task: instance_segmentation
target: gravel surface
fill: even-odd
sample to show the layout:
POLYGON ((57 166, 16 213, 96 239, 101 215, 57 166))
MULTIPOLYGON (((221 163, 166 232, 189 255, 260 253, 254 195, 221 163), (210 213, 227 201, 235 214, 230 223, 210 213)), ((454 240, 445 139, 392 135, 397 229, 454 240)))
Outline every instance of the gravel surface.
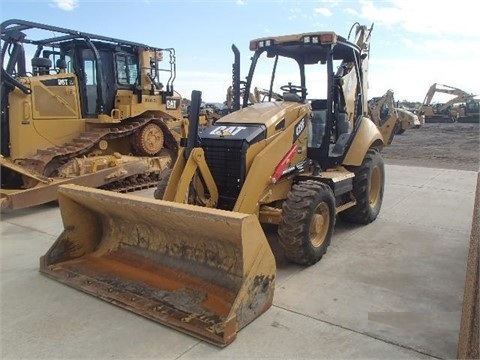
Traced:
POLYGON ((391 145, 383 149, 382 152, 386 164, 390 164, 414 166, 440 168, 464 170, 479 171, 480 163, 480 123, 428 123, 418 129, 408 129, 401 135, 396 135, 393 140, 391 145))

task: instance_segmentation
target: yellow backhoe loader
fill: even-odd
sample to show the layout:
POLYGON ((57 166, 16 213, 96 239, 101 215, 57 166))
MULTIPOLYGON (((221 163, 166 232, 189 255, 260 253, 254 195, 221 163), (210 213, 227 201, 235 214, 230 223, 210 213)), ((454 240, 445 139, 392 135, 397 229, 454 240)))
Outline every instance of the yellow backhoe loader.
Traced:
POLYGON ((393 90, 390 89, 385 92, 384 96, 371 98, 368 102, 369 112, 370 117, 375 124, 381 128, 382 124, 388 121, 392 118, 398 118, 395 134, 403 134, 408 129, 415 128, 419 128, 423 125, 421 119, 414 113, 406 109, 397 107, 395 103, 393 90))
POLYGON ((325 31, 256 39, 250 42, 253 57, 246 81, 240 81, 239 51, 234 45, 235 61, 233 68, 233 111, 198 133, 198 117, 201 101, 201 91, 193 91, 188 133, 173 168, 163 172, 154 198, 150 199, 70 185, 59 188, 59 202, 65 230, 40 261, 40 271, 56 280, 161 323, 221 346, 231 343, 240 330, 271 307, 275 286, 276 266, 274 257, 261 224, 277 224, 280 243, 289 261, 304 265, 315 264, 323 257, 331 240, 337 215, 347 221, 366 225, 375 220, 380 211, 384 190, 384 165, 380 151, 388 142, 396 124, 396 118, 382 125, 387 131, 383 132, 368 118, 367 91, 370 28, 356 24, 353 40, 325 31), (271 60, 272 64, 269 93, 277 85, 282 92, 282 100, 251 103, 249 95, 256 81, 266 79, 261 72, 257 80, 255 70, 262 62, 271 60), (324 74, 325 81, 320 83, 304 75, 309 71, 324 74), (325 98, 308 98, 306 94, 322 91, 325 98), (299 85, 281 83, 285 77, 291 77, 299 85), (283 69, 297 68, 297 73, 283 69))
POLYGON ((175 52, 173 48, 161 49, 138 43, 21 20, 7 20, 1 24, 2 53, 1 100, 1 208, 18 209, 56 200, 57 189, 60 184, 71 183, 120 191, 128 191, 157 185, 159 172, 174 163, 182 133, 181 96, 172 89, 175 76, 175 52), (162 60, 166 60, 167 66, 161 67, 162 60))

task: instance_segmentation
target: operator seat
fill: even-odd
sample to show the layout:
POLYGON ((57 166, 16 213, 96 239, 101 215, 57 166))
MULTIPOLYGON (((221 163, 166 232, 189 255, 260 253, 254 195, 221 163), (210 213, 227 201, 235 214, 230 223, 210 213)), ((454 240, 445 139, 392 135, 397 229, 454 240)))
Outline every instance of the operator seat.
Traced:
POLYGON ((50 59, 46 58, 39 57, 35 57, 31 59, 32 71, 33 75, 37 76, 40 75, 48 75, 50 69, 52 65, 52 61, 50 59))
POLYGON ((57 59, 56 62, 56 66, 58 73, 65 73, 66 71, 67 66, 67 62, 63 59, 57 59))
POLYGON ((284 92, 282 95, 284 101, 298 102, 302 102, 302 99, 298 94, 290 92, 284 92))
POLYGON ((311 105, 313 117, 312 120, 312 136, 309 142, 309 147, 320 148, 322 144, 324 138, 327 120, 327 100, 323 99, 316 100, 312 100, 311 105))

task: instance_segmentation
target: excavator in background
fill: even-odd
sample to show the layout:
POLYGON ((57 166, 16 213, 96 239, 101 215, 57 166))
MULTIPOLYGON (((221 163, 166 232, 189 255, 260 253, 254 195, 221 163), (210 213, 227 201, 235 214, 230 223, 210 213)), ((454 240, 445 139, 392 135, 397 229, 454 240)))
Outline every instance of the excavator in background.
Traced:
POLYGON ((116 191, 129 191, 157 185, 159 173, 174 163, 178 150, 178 143, 183 136, 184 123, 181 113, 181 96, 172 88, 176 74, 174 48, 161 49, 138 43, 27 21, 12 19, 1 23, 2 60, 1 93, 1 208, 18 209, 32 206, 55 200, 58 186, 69 182, 86 186, 107 188, 116 191), (159 66, 164 59, 168 65, 164 67, 159 66))
POLYGON ((287 259, 300 265, 313 265, 323 258, 331 241, 337 216, 348 222, 367 224, 375 220, 380 212, 384 190, 384 164, 381 151, 393 135, 397 119, 390 119, 378 127, 368 116, 368 68, 372 28, 355 23, 347 38, 330 31, 323 31, 255 39, 250 41, 251 63, 245 82, 240 80, 240 54, 236 46, 232 46, 235 59, 232 75, 232 111, 201 131, 197 132, 202 91, 192 91, 188 136, 182 140, 175 165, 162 173, 154 198, 150 199, 75 185, 60 186, 58 198, 65 230, 40 260, 41 273, 63 283, 160 323, 220 346, 226 346, 234 340, 238 331, 269 309, 274 295, 276 271, 275 259, 262 225, 277 226, 280 244, 287 259), (280 101, 251 102, 250 94, 256 83, 260 89, 267 80, 270 92, 282 92, 280 101), (260 70, 271 64, 270 81, 266 79, 260 70), (326 81, 318 82, 315 74, 324 74, 326 81), (323 94, 323 98, 307 98, 309 94, 323 94))
POLYGON ((419 128, 423 125, 419 117, 411 111, 398 107, 398 102, 396 105, 395 103, 393 90, 389 89, 382 97, 373 97, 368 101, 369 115, 372 120, 377 126, 381 127, 382 124, 393 118, 398 118, 395 134, 403 134, 408 129, 415 128, 419 128))
POLYGON ((480 98, 473 98, 462 103, 455 105, 454 109, 458 114, 456 118, 456 122, 467 123, 476 123, 480 122, 480 98))
POLYGON ((424 122, 480 122, 480 101, 475 95, 454 87, 435 83, 431 85, 419 110, 419 114, 424 117, 424 122), (432 104, 432 100, 436 92, 455 96, 445 103, 440 103, 432 104))

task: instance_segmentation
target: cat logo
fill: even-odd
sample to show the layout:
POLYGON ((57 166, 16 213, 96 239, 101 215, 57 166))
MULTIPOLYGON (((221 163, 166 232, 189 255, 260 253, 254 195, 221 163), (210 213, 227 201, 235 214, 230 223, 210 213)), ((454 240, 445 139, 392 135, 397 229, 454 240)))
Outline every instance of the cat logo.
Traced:
POLYGON ((178 99, 167 99, 166 102, 166 109, 169 110, 175 110, 179 107, 180 103, 180 100, 178 99))
POLYGON ((222 137, 229 136, 233 136, 237 134, 241 131, 245 129, 246 129, 246 127, 240 126, 219 126, 211 131, 210 134, 212 135, 216 135, 222 137))

